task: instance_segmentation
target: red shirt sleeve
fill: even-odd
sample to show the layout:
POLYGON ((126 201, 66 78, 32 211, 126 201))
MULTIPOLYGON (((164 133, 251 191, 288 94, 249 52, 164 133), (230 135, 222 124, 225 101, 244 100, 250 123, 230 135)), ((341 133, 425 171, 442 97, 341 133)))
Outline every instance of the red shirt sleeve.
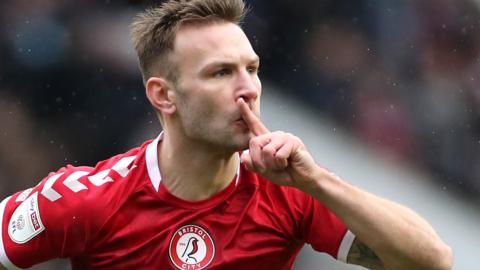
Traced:
POLYGON ((15 194, 3 201, 0 205, 1 231, 0 238, 0 263, 9 268, 27 268, 36 264, 55 258, 69 258, 88 253, 88 248, 95 244, 96 235, 107 219, 110 208, 116 205, 115 199, 120 187, 125 187, 124 181, 116 181, 123 179, 134 167, 135 155, 125 156, 120 155, 99 163, 95 168, 68 166, 54 173, 50 174, 35 187, 15 194))
POLYGON ((309 195, 295 189, 291 189, 289 193, 290 199, 290 204, 297 228, 297 237, 304 243, 310 244, 314 250, 326 253, 338 260, 346 262, 346 257, 355 236, 351 233, 342 221, 329 209, 321 203, 309 195))
POLYGON ((275 206, 277 216, 286 211, 289 218, 284 219, 285 227, 294 241, 297 241, 302 244, 306 243, 311 245, 314 250, 328 254, 338 260, 346 262, 346 257, 355 236, 349 231, 344 223, 329 209, 320 202, 309 195, 295 188, 284 186, 280 187, 266 180, 264 182, 267 188, 266 197, 271 197, 275 199, 269 199, 275 206))
POLYGON ((348 243, 352 235, 340 219, 326 207, 312 197, 305 194, 305 199, 303 211, 303 217, 301 223, 301 229, 304 242, 310 244, 314 250, 327 253, 333 257, 340 260, 345 261, 345 249, 349 249, 350 247, 348 243))
POLYGON ((3 201, 0 207, 1 229, 0 263, 10 268, 27 268, 50 259, 62 257, 69 257, 83 252, 94 227, 90 218, 88 197, 78 193, 87 187, 78 180, 88 174, 91 168, 76 168, 69 166, 49 175, 35 187, 15 194, 3 201))

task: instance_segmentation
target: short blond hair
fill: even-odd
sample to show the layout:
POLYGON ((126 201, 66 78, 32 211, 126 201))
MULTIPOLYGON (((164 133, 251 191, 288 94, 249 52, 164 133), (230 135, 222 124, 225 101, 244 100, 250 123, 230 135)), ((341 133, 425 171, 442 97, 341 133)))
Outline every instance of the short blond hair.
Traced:
POLYGON ((138 56, 140 68, 144 82, 152 76, 160 75, 172 79, 176 77, 175 67, 168 60, 168 54, 173 51, 175 37, 178 30, 182 25, 202 25, 221 21, 230 22, 239 25, 243 19, 246 12, 244 0, 168 0, 157 7, 148 9, 137 15, 131 25, 131 34, 133 44, 138 56))

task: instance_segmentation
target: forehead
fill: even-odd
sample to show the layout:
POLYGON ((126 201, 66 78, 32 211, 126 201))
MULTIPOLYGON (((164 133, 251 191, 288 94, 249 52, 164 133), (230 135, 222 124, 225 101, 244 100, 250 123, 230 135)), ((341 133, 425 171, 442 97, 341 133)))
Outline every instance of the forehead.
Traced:
POLYGON ((222 22, 217 22, 206 25, 194 25, 181 27, 177 33, 174 44, 174 51, 172 57, 175 62, 180 66, 187 64, 191 66, 206 64, 211 61, 250 61, 257 57, 248 39, 242 29, 238 26, 232 23, 222 22))

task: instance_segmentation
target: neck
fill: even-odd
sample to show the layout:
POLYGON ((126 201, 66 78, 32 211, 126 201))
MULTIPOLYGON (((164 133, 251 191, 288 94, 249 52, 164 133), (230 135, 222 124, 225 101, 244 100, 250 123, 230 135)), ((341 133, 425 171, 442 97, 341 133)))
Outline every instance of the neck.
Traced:
POLYGON ((162 174, 162 182, 170 193, 179 198, 189 201, 198 201, 207 199, 226 188, 231 182, 237 172, 239 161, 239 157, 237 153, 219 153, 212 151, 212 148, 205 145, 175 136, 169 136, 165 132, 163 140, 158 147, 158 154, 160 170, 162 174))

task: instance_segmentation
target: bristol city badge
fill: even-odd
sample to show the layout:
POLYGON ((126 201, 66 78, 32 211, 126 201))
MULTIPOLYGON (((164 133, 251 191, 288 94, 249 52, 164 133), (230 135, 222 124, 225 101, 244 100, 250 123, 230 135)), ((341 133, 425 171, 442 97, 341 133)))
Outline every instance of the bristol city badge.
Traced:
POLYGON ((212 238, 206 230, 197 225, 185 225, 176 230, 171 239, 169 247, 169 255, 172 262, 178 269, 199 270, 204 269, 212 262, 215 255, 215 246, 212 238))

